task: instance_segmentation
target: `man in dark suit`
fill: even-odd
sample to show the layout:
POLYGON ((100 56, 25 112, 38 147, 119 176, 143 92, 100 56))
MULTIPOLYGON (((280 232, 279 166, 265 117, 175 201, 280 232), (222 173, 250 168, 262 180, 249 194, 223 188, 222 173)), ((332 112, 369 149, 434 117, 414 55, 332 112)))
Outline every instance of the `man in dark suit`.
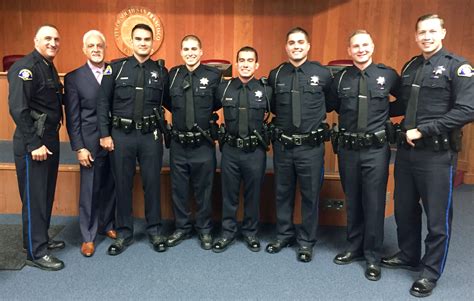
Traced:
POLYGON ((114 182, 108 152, 100 147, 99 141, 100 137, 97 124, 97 116, 96 111, 97 99, 104 68, 105 38, 98 30, 90 30, 83 37, 83 50, 88 60, 83 66, 67 74, 65 78, 65 97, 64 101, 67 120, 67 127, 72 149, 77 152, 77 158, 80 164, 80 198, 79 202, 80 210, 79 214, 80 226, 83 242, 81 248, 81 253, 88 258, 93 255, 95 250, 94 242, 98 231, 105 234, 109 237, 115 239, 117 234, 114 229, 115 197, 114 182))

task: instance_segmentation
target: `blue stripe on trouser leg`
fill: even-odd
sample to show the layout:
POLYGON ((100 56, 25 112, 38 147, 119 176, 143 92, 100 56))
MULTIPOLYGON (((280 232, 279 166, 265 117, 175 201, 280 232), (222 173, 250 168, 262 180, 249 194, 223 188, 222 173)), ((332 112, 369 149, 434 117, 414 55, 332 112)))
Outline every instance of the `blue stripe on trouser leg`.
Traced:
POLYGON ((26 169, 26 198, 28 217, 28 226, 27 224, 28 230, 28 242, 29 246, 28 251, 32 259, 35 260, 33 253, 32 247, 31 230, 31 218, 30 197, 30 190, 29 169, 29 158, 28 154, 25 155, 26 169))
POLYGON ((445 225, 446 229, 447 239, 446 237, 445 248, 443 258, 441 264, 441 273, 443 272, 445 265, 448 252, 449 243, 450 239, 449 218, 449 214, 452 204, 453 181, 453 166, 450 166, 450 179, 449 188, 448 203, 446 209, 445 219, 446 223, 445 225))

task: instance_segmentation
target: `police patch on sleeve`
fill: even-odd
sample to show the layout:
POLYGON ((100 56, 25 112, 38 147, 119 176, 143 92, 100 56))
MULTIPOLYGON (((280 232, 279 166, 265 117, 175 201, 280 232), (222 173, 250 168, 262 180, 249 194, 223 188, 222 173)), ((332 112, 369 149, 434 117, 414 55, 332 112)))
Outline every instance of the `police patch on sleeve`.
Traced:
POLYGON ((457 75, 463 77, 472 77, 473 72, 472 68, 469 64, 465 64, 461 66, 457 69, 457 75))
POLYGON ((109 64, 104 71, 103 75, 111 75, 112 73, 112 68, 109 64))
POLYGON ((33 77, 32 72, 28 69, 21 69, 19 72, 18 77, 25 81, 28 81, 33 79, 33 77))

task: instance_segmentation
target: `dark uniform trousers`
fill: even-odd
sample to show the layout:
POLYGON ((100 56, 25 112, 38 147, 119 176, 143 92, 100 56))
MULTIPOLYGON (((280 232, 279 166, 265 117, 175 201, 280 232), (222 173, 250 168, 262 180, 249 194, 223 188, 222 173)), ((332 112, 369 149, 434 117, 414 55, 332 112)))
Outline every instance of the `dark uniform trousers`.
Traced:
POLYGON ((48 234, 57 178, 59 162, 59 136, 56 130, 45 130, 42 142, 53 154, 48 156, 46 161, 38 161, 32 160, 31 154, 25 148, 25 143, 23 139, 23 134, 17 129, 14 134, 13 140, 15 165, 17 173, 17 177, 22 205, 23 233, 23 247, 27 249, 27 259, 34 260, 40 258, 47 254, 47 247, 49 238, 48 234))
POLYGON ((242 224, 242 234, 247 236, 256 235, 258 229, 260 201, 260 193, 265 173, 266 163, 266 152, 263 148, 259 147, 253 152, 245 152, 227 144, 224 144, 222 152, 221 173, 222 180, 223 206, 222 228, 224 237, 235 237, 238 230, 236 215, 239 204, 240 184, 242 179, 244 191, 244 218, 242 224))
POLYGON ((359 150, 348 150, 344 148, 340 148, 338 155, 338 160, 342 186, 346 197, 347 219, 347 239, 349 243, 348 251, 353 252, 362 252, 368 262, 378 264, 381 259, 381 254, 383 243, 386 194, 386 189, 388 178, 390 151, 388 144, 380 148, 371 147, 359 150))
POLYGON ((194 192, 197 205, 197 210, 195 214, 195 227, 198 232, 204 234, 210 233, 212 226, 211 216, 212 212, 212 201, 211 199, 214 175, 216 166, 216 160, 215 147, 206 142, 198 147, 185 147, 172 139, 170 150, 170 170, 172 186, 172 196, 173 200, 176 229, 188 232, 192 231, 192 226, 190 218, 191 214, 189 198, 189 191, 191 187, 194 192))
POLYGON ((148 235, 161 235, 162 227, 161 221, 160 194, 160 174, 162 165, 163 147, 160 135, 156 136, 160 139, 155 140, 155 135, 153 132, 144 134, 139 130, 133 130, 127 134, 121 130, 113 128, 112 131, 112 136, 114 143, 114 150, 112 153, 113 165, 115 172, 117 203, 117 208, 116 227, 119 238, 128 238, 133 236, 132 200, 133 188, 133 180, 136 170, 137 157, 144 190, 145 213, 146 225, 148 235))
POLYGON ((415 263, 419 262, 421 255, 421 247, 422 207, 420 203, 420 197, 427 217, 428 234, 425 240, 425 254, 421 261, 424 267, 421 277, 425 278, 438 279, 442 273, 445 265, 451 235, 453 176, 456 169, 457 153, 450 150, 436 152, 429 149, 412 149, 398 148, 395 166, 395 215, 398 228, 397 230, 399 246, 404 260, 415 263))
POLYGON ((319 201, 319 196, 324 176, 324 145, 315 146, 303 145, 290 148, 285 148, 280 142, 275 141, 273 146, 276 195, 277 235, 277 239, 290 239, 295 236, 295 231, 293 222, 294 206, 294 202, 297 180, 299 181, 301 196, 301 209, 302 223, 297 235, 296 239, 299 245, 304 246, 313 246, 316 241, 316 235, 318 223, 319 201))
POLYGON ((111 168, 111 159, 109 155, 95 157, 92 167, 88 168, 81 165, 80 170, 81 179, 80 180, 81 200, 79 203, 79 216, 80 221, 85 221, 80 223, 80 227, 82 238, 84 242, 94 242, 97 232, 106 232, 113 229, 115 212, 115 200, 116 196, 114 188, 114 183, 113 172, 111 168))

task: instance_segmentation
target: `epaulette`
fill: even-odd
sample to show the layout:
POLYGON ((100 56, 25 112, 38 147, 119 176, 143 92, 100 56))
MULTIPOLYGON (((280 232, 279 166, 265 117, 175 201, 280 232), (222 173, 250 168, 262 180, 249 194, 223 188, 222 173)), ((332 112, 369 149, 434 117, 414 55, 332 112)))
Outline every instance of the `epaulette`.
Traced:
POLYGON ((110 63, 110 65, 116 65, 120 64, 124 61, 128 60, 128 57, 122 57, 124 58, 117 59, 110 63))
POLYGON ((395 69, 389 66, 379 63, 377 64, 376 65, 376 66, 382 69, 386 69, 395 71, 395 69))
POLYGON ((308 61, 309 63, 322 67, 324 67, 320 62, 316 61, 308 61))
POLYGON ((452 53, 447 53, 446 52, 445 57, 458 61, 459 63, 468 62, 464 57, 459 56, 452 53))

